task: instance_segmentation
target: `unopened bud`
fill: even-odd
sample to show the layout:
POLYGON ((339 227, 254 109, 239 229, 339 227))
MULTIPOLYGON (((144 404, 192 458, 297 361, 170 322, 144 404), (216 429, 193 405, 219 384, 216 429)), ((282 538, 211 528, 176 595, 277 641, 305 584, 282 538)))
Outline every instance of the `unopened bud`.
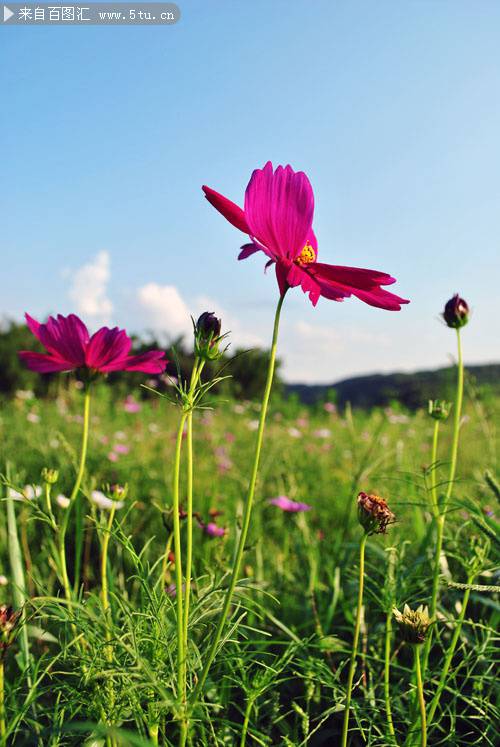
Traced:
POLYGON ((446 304, 442 315, 444 320, 448 327, 457 329, 466 325, 469 319, 469 307, 465 300, 461 298, 458 294, 455 294, 446 304))
POLYGON ((59 477, 59 473, 57 469, 43 468, 41 474, 43 481, 48 484, 53 485, 57 482, 59 477))
POLYGON ((436 420, 446 420, 451 410, 452 404, 443 400, 435 399, 437 400, 429 400, 428 405, 428 412, 431 417, 436 420))
POLYGON ((213 312, 205 312, 201 314, 196 323, 194 332, 195 336, 195 354, 199 357, 211 360, 220 357, 219 347, 221 328, 221 320, 217 318, 213 312))
POLYGON ((413 644, 421 644, 425 642, 428 629, 432 621, 428 613, 428 608, 421 605, 415 610, 411 610, 406 603, 401 613, 397 608, 393 608, 393 615, 398 625, 403 638, 407 642, 413 644))

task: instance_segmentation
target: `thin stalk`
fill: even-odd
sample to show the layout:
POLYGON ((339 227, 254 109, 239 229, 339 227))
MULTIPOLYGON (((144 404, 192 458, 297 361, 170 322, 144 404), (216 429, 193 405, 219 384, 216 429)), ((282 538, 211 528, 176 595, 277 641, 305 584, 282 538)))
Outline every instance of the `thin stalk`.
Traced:
POLYGON ((427 743, 427 734, 426 711, 423 688, 421 667, 419 645, 413 645, 414 652, 416 676, 417 691, 420 713, 421 737, 420 743, 422 747, 426 747, 427 743))
POLYGON ((254 703, 254 698, 248 698, 245 710, 240 742, 240 747, 245 747, 251 711, 254 703))
POLYGON ((5 705, 4 684, 4 663, 3 656, 0 660, 0 735, 1 743, 4 744, 6 737, 5 705))
MULTIPOLYGON (((436 615, 439 587, 440 565, 443 541, 446 511, 453 489, 457 463, 461 414, 463 398, 463 385, 464 373, 460 329, 456 329, 458 350, 457 369, 457 382, 454 412, 454 423, 450 464, 447 488, 441 507, 437 503, 437 495, 435 499, 437 508, 437 532, 434 562, 434 567, 431 602, 429 612, 431 619, 435 619, 436 615)), ((422 670, 425 677, 432 643, 432 628, 431 626, 424 646, 422 670)))
POLYGON ((276 309, 267 378, 262 402, 252 471, 243 513, 242 526, 234 561, 229 585, 227 589, 223 606, 215 633, 212 640, 207 658, 193 695, 193 703, 195 703, 203 688, 210 668, 215 657, 229 611, 238 578, 250 522, 259 467, 265 423, 274 374, 280 317, 281 310, 285 296, 284 293, 280 298, 276 309))
POLYGON ((387 722, 388 729, 393 745, 397 747, 397 743, 392 714, 392 707, 390 693, 390 671, 391 657, 393 605, 394 600, 396 552, 396 548, 390 548, 389 553, 387 574, 388 602, 388 607, 386 616, 385 635, 384 658, 384 694, 387 722))
MULTIPOLYGON (((437 689, 435 694, 431 702, 428 713, 428 723, 430 724, 434 716, 446 683, 447 677, 452 661, 463 624, 470 595, 471 589, 468 587, 465 591, 462 602, 462 608, 456 624, 455 630, 448 649, 442 669, 437 689)), ((473 578, 469 578, 468 582, 470 585, 473 581, 473 578)))
MULTIPOLYGON (((113 506, 110 508, 108 521, 102 541, 101 556, 101 599, 105 620, 105 633, 107 644, 111 639, 111 634, 110 627, 111 621, 107 572, 108 550, 112 527, 116 510, 116 505, 113 500, 113 506)), ((112 663, 112 649, 108 644, 105 648, 106 654, 106 659, 108 663, 112 663)))
POLYGON ((440 421, 435 419, 434 424, 432 444, 431 465, 431 484, 430 486, 434 517, 437 518, 439 514, 439 508, 437 494, 437 461, 438 449, 439 431, 440 421))
POLYGON ((364 533, 360 541, 359 560, 359 575, 358 596, 356 618, 353 642, 351 656, 346 694, 346 699, 342 734, 341 747, 346 747, 348 734, 350 709, 353 682, 356 666, 357 653, 362 613, 364 582, 364 574, 365 550, 368 534, 364 533))
MULTIPOLYGON (((63 587, 67 601, 71 603, 72 597, 72 592, 67 571, 65 541, 71 511, 79 492, 85 469, 89 433, 90 413, 90 384, 86 384, 84 399, 83 427, 79 465, 76 479, 69 500, 69 504, 63 515, 58 535, 58 544, 60 567, 63 587)), ((75 588, 77 588, 78 580, 75 575, 75 588)))
POLYGON ((180 523, 179 511, 180 507, 179 496, 180 467, 182 442, 184 427, 188 413, 183 411, 180 421, 176 441, 173 480, 173 512, 176 596, 177 632, 177 695, 181 711, 180 736, 179 744, 184 744, 187 736, 186 701, 186 662, 184 640, 182 579, 183 581, 181 550, 180 523))
POLYGON ((193 426, 192 419, 193 411, 192 407, 193 403, 193 396, 204 366, 205 361, 195 360, 194 368, 192 373, 189 394, 189 403, 191 407, 188 412, 187 421, 186 447, 187 451, 187 503, 186 507, 187 517, 186 529, 187 533, 185 578, 186 580, 184 610, 184 641, 187 654, 188 628, 190 600, 192 565, 193 545, 193 426))

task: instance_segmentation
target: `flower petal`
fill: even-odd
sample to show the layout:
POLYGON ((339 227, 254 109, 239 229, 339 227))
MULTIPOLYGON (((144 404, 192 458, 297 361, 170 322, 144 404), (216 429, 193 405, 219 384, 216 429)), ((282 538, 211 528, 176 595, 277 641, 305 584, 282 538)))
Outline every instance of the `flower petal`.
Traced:
POLYGON ((121 330, 117 327, 111 329, 107 327, 103 327, 96 332, 91 338, 87 347, 85 364, 90 368, 103 371, 114 370, 121 370, 119 369, 110 369, 109 365, 116 361, 125 359, 131 349, 131 341, 125 331, 121 330))
POLYGON ((121 370, 141 372, 149 374, 160 374, 164 372, 168 362, 163 351, 155 350, 132 356, 129 356, 121 360, 117 360, 100 369, 105 372, 121 370))
POLYGON ((47 323, 36 326, 37 322, 30 317, 27 321, 30 328, 47 350, 68 363, 67 369, 76 368, 85 364, 85 348, 89 338, 88 330, 82 321, 74 313, 68 316, 58 315, 57 318, 49 317, 47 323))
POLYGON ((234 226, 246 234, 250 233, 244 212, 240 207, 216 191, 204 185, 202 188, 206 198, 210 203, 214 207, 234 226))
POLYGON ((252 242, 241 246, 239 255, 238 256, 238 260, 242 260, 247 258, 257 252, 261 251, 261 247, 257 243, 252 242))
POLYGON ((309 180, 303 172, 294 172, 290 166, 278 166, 274 172, 270 161, 262 169, 258 169, 253 172, 245 193, 245 214, 250 230, 250 235, 254 237, 276 257, 285 257, 292 260, 296 258, 304 246, 311 229, 314 209, 314 196, 309 180))
POLYGON ((19 351, 18 355, 28 369, 41 373, 48 373, 66 371, 71 370, 73 367, 66 361, 51 355, 28 351, 19 351))
POLYGON ((409 303, 409 301, 387 291, 379 286, 395 283, 395 279, 385 273, 373 270, 340 266, 329 265, 321 263, 314 263, 304 268, 304 272, 313 277, 321 290, 321 295, 332 300, 340 300, 352 294, 369 305, 388 310, 401 310, 401 304, 409 303))

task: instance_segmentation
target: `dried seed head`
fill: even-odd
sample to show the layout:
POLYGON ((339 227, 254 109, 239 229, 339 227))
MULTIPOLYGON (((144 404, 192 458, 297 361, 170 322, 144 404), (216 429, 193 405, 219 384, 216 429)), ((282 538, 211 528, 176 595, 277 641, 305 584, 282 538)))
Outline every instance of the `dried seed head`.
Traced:
POLYGON ((457 329, 466 325, 469 319, 469 307, 466 301, 457 294, 455 294, 446 304, 443 314, 443 318, 448 327, 457 329))
POLYGON ((393 614, 401 632, 402 636, 406 642, 413 644, 421 644, 425 642, 428 629, 432 621, 429 616, 427 605, 425 608, 421 604, 416 610, 412 610, 406 603, 402 612, 395 608, 393 610, 393 614))
POLYGON ((366 534, 385 533, 388 525, 395 522, 395 515, 389 508, 386 500, 374 494, 368 494, 364 492, 360 492, 357 499, 358 515, 358 519, 366 534))
POLYGON ((0 608, 0 659, 4 656, 7 649, 13 642, 15 638, 16 632, 20 619, 21 611, 15 611, 10 607, 3 604, 0 608))

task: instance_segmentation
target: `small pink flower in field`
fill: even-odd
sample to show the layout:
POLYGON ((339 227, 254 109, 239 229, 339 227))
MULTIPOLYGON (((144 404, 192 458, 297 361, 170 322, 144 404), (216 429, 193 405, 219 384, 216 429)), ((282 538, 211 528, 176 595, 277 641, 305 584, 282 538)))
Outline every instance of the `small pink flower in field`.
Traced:
POLYGON ((301 431, 296 428, 292 426, 293 427, 289 427, 287 431, 289 436, 293 438, 299 438, 303 437, 301 431))
POLYGON ((296 419, 296 423, 298 427, 303 428, 307 428, 309 424, 309 421, 307 417, 300 417, 296 419))
POLYGON ((226 432, 224 435, 225 440, 229 443, 233 443, 235 440, 235 435, 231 432, 226 432))
POLYGON ((330 402, 326 402, 324 405, 324 410, 329 413, 332 414, 336 412, 336 405, 330 402))
POLYGON ((249 429, 253 431, 258 429, 259 425, 259 421, 255 419, 253 420, 248 421, 247 426, 249 429))
POLYGON ((133 396, 129 395, 126 399, 123 408, 125 412, 132 413, 138 413, 141 409, 141 405, 135 400, 133 396))
POLYGON ((244 405, 238 403, 233 406, 233 412, 236 414, 242 414, 244 413, 246 408, 245 407, 244 405))
POLYGON ((202 527, 206 534, 212 537, 224 537, 227 531, 224 527, 220 527, 214 522, 208 522, 207 524, 203 524, 202 527))
POLYGON ((118 454, 114 451, 112 451, 108 453, 108 459, 109 461, 114 463, 118 461, 119 457, 118 454))
POLYGON ((114 450, 116 454, 121 454, 125 455, 129 453, 130 452, 130 448, 125 444, 119 443, 114 446, 114 450))
POLYGON ((308 178, 304 172, 294 172, 290 166, 279 166, 274 170, 271 162, 267 162, 263 169, 255 169, 246 189, 243 209, 222 195, 207 186, 203 186, 205 197, 231 224, 250 237, 250 243, 243 245, 238 258, 242 260, 261 250, 268 259, 266 267, 275 264, 279 289, 282 297, 290 287, 301 286, 315 306, 320 296, 331 300, 340 301, 353 295, 370 305, 389 310, 399 310, 407 301, 381 288, 396 281, 388 274, 373 270, 331 265, 318 262, 318 244, 313 230, 314 194, 308 178))
POLYGON ((286 496, 282 495, 271 499, 270 498, 268 502, 286 512, 291 512, 293 513, 309 511, 312 507, 308 504, 301 502, 297 502, 292 500, 286 496))
POLYGON ((113 328, 103 327, 91 336, 83 322, 76 315, 49 317, 47 324, 41 324, 26 313, 27 324, 30 330, 46 349, 48 353, 40 353, 28 351, 20 351, 18 355, 29 369, 42 373, 69 371, 83 369, 91 373, 106 373, 116 371, 136 371, 151 374, 158 374, 164 371, 167 363, 164 351, 154 350, 138 355, 130 356, 131 340, 125 332, 117 327, 113 328))
POLYGON ((27 414, 26 418, 28 422, 35 423, 39 423, 40 421, 40 416, 33 412, 31 412, 27 414))

